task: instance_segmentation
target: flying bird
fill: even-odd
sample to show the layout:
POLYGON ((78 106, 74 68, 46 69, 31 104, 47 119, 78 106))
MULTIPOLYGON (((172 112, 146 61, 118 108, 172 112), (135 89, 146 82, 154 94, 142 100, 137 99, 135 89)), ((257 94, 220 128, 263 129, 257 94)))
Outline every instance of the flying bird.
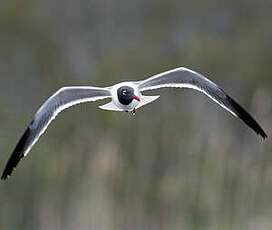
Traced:
POLYGON ((217 85, 202 75, 192 70, 183 67, 179 67, 153 76, 145 80, 137 81, 124 82, 108 87, 64 87, 60 89, 45 102, 39 109, 16 146, 7 163, 1 178, 2 180, 6 180, 10 175, 21 159, 26 156, 33 146, 44 132, 53 119, 63 110, 79 103, 95 101, 110 98, 110 102, 98 108, 113 111, 125 111, 135 114, 136 110, 143 106, 156 100, 160 96, 148 96, 142 95, 142 92, 155 89, 167 87, 180 88, 190 88, 200 91, 209 97, 233 115, 239 118, 259 135, 264 139, 267 137, 266 133, 251 115, 217 85))

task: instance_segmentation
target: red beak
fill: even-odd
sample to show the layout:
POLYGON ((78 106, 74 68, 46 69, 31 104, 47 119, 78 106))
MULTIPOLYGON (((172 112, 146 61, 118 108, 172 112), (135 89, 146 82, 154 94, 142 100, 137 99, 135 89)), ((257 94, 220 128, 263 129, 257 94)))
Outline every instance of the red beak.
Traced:
POLYGON ((134 95, 133 94, 132 98, 140 102, 140 98, 138 96, 134 95))

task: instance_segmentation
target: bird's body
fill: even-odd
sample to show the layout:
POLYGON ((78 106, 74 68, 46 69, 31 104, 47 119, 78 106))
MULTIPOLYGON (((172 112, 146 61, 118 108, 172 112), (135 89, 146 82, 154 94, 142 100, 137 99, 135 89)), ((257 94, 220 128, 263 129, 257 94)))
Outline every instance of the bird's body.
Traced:
MULTIPOLYGON (((133 100, 133 98, 128 98, 127 101, 124 97, 123 93, 127 93, 129 92, 134 95, 138 97, 140 99, 142 96, 135 84, 132 83, 134 82, 121 82, 123 83, 119 83, 111 87, 110 89, 112 96, 112 102, 119 110, 120 111, 132 111, 142 102, 138 100, 133 100)), ((103 109, 103 106, 101 106, 99 107, 103 109)))
POLYGON ((141 93, 138 86, 139 84, 136 82, 123 82, 112 86, 112 87, 107 88, 110 90, 112 97, 112 101, 104 105, 98 107, 104 110, 117 111, 133 112, 137 109, 149 103, 150 103, 159 98, 159 96, 146 96, 141 93), (131 96, 127 98, 123 98, 127 95, 123 95, 123 91, 127 92, 131 94, 131 96), (133 99, 132 96, 137 96, 133 99))
POLYGON ((60 89, 45 102, 36 113, 33 119, 16 146, 11 156, 8 161, 1 178, 3 181, 10 175, 19 162, 30 150, 44 132, 52 120, 56 117, 58 113, 71 106, 81 103, 94 101, 111 98, 111 102, 98 107, 105 110, 132 112, 134 114, 137 109, 159 98, 159 96, 148 96, 142 95, 143 91, 167 87, 174 88, 189 88, 197 90, 205 94, 233 115, 239 118, 243 121, 258 134, 266 139, 267 135, 253 117, 219 87, 214 83, 202 75, 184 67, 174 69, 153 76, 143 81, 135 81, 119 83, 110 87, 65 87, 60 89))

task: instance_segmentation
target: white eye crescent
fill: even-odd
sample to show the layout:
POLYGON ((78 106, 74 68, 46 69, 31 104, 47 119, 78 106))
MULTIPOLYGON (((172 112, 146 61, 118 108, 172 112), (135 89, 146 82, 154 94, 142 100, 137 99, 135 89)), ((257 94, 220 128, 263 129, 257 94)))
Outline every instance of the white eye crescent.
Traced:
POLYGON ((127 90, 123 90, 122 94, 125 95, 127 94, 127 90))

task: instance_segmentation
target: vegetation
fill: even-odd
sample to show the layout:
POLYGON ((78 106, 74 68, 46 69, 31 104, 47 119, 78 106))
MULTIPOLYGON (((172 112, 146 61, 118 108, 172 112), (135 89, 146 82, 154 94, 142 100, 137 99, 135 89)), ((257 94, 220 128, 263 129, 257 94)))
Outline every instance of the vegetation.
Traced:
POLYGON ((267 0, 191 1, 166 0, 110 1, 51 1, 16 1, 2 1, 0 9, 0 116, 1 120, 0 139, 0 165, 3 170, 8 158, 35 111, 47 98, 62 86, 80 85, 106 86, 125 80, 144 79, 154 74, 180 66, 186 66, 204 74, 221 86, 254 115, 268 133, 268 139, 264 142, 241 122, 230 115, 202 94, 188 90, 163 90, 149 94, 161 94, 161 99, 139 110, 135 117, 124 113, 105 112, 97 108, 100 102, 75 106, 59 115, 28 156, 19 166, 13 176, 5 183, 0 182, 0 229, 56 229, 138 229, 145 230, 172 229, 272 229, 272 179, 271 132, 272 116, 271 40, 272 2, 267 0))

